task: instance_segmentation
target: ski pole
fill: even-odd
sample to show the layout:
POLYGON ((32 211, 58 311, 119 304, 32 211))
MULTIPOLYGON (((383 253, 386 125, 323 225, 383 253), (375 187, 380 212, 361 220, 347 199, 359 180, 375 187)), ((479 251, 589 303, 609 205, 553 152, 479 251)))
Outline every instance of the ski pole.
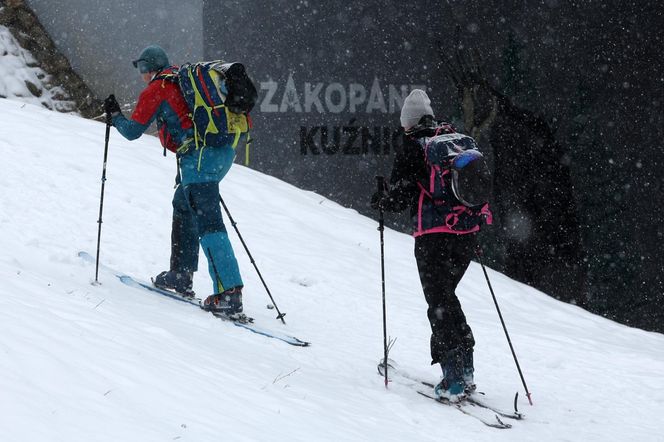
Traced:
POLYGON ((226 213, 242 244, 264 287, 272 303, 278 314, 276 318, 281 320, 284 325, 285 321, 284 319, 285 313, 281 313, 277 306, 271 293, 262 275, 257 266, 255 261, 248 248, 244 240, 237 227, 237 224, 233 218, 221 195, 219 195, 220 201, 226 213))
POLYGON ((481 266, 490 291, 498 314, 504 331, 513 357, 520 377, 523 385, 526 392, 526 395, 531 406, 533 405, 530 393, 527 386, 514 349, 502 315, 498 304, 497 299, 493 290, 485 267, 481 256, 482 252, 480 246, 478 246, 475 251, 481 266))
POLYGON ((101 180, 101 190, 99 214, 96 258, 95 281, 98 285, 99 257, 100 259, 100 246, 102 222, 103 205, 106 176, 106 171, 108 152, 109 140, 110 136, 111 118, 110 114, 106 114, 105 142, 102 177, 101 180))
MULTIPOLYGON (((381 266, 382 301, 383 328, 384 360, 384 377, 385 387, 388 388, 388 344, 386 320, 385 272, 384 238, 384 211, 381 205, 379 203, 379 225, 378 229, 380 233, 381 266)), ((380 193, 384 192, 385 186, 384 176, 376 176, 378 192, 380 193)))

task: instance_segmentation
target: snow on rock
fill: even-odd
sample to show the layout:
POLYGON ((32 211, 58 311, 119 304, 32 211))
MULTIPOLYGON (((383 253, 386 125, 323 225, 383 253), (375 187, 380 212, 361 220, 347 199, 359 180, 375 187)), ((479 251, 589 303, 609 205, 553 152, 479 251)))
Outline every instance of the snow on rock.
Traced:
MULTIPOLYGON (((126 286, 102 271, 99 286, 91 285, 95 267, 76 258, 78 250, 95 251, 105 128, 103 124, 0 98, 0 388, 0 439, 10 441, 97 441, 387 441, 653 441, 662 440, 664 408, 664 336, 626 327, 560 302, 489 269, 489 274, 535 404, 529 407, 480 267, 472 264, 457 290, 477 342, 475 354, 476 380, 487 401, 509 410, 515 391, 521 391, 520 408, 527 416, 508 430, 491 429, 453 409, 435 403, 394 382, 387 390, 375 367, 382 354, 380 251, 376 222, 318 196, 236 164, 221 185, 221 191, 287 322, 283 327, 267 307, 268 298, 235 234, 228 225, 245 282, 245 310, 261 325, 278 328, 313 343, 309 348, 294 347, 247 332, 190 306, 126 286)), ((109 266, 146 280, 168 266, 174 168, 174 157, 164 158, 157 139, 147 136, 130 143, 111 130, 103 220, 101 260, 109 266)), ((390 355, 402 369, 435 382, 440 368, 429 365, 429 325, 414 258, 412 237, 389 230, 385 231, 388 332, 398 339, 390 355)), ((209 292, 210 284, 202 254, 200 271, 195 274, 194 287, 201 297, 209 292)))
POLYGON ((7 27, 0 25, 0 98, 7 98, 41 106, 63 112, 74 112, 75 104, 60 86, 54 86, 50 84, 51 77, 42 70, 30 52, 22 48, 7 27))

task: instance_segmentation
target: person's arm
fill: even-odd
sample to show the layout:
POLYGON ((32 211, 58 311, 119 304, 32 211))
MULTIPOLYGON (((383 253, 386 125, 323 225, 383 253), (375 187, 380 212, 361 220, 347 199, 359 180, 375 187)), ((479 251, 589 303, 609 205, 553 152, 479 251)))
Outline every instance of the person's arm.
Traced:
POLYGON ((397 153, 390 178, 388 192, 383 203, 384 208, 389 211, 398 212, 405 210, 419 193, 418 181, 423 173, 424 161, 422 150, 416 140, 412 139, 408 139, 404 144, 402 151, 397 153))
POLYGON ((158 83, 153 83, 140 94, 135 110, 129 120, 121 113, 114 115, 111 121, 120 134, 129 140, 133 140, 139 138, 148 128, 157 115, 158 110, 162 100, 158 95, 158 90, 153 85, 158 83))

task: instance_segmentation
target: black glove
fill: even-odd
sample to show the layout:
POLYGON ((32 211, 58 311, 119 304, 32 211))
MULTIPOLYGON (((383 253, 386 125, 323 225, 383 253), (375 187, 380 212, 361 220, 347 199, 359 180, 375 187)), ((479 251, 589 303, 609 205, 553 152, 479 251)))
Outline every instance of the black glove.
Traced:
POLYGON ((388 197, 388 188, 387 184, 382 176, 378 176, 380 177, 376 177, 377 181, 378 189, 372 196, 370 204, 374 210, 385 209, 385 203, 388 197))
POLYGON ((112 93, 105 99, 104 104, 104 110, 107 115, 107 117, 113 116, 113 115, 121 112, 121 110, 120 106, 115 97, 112 93))

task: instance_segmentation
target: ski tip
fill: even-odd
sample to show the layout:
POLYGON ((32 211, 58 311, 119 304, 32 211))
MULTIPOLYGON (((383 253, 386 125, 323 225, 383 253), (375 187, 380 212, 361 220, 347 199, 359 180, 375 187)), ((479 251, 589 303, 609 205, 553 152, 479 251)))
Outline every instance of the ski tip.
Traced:
MULTIPOLYGON (((396 362, 393 360, 388 358, 387 361, 387 366, 388 370, 395 370, 398 368, 396 362)), ((383 374, 384 369, 385 365, 385 359, 383 358, 384 359, 380 359, 377 365, 378 370, 380 374, 383 374)))
POLYGON ((297 338, 291 336, 287 342, 292 345, 294 346, 301 347, 310 347, 311 345, 311 343, 310 342, 302 341, 297 338))
POLYGON ((494 427, 496 428, 503 429, 508 429, 512 428, 512 425, 507 423, 503 422, 497 414, 496 413, 495 418, 498 423, 498 425, 494 427))

